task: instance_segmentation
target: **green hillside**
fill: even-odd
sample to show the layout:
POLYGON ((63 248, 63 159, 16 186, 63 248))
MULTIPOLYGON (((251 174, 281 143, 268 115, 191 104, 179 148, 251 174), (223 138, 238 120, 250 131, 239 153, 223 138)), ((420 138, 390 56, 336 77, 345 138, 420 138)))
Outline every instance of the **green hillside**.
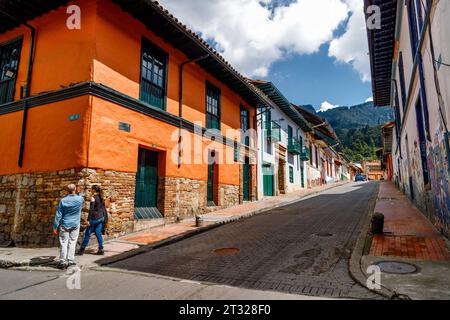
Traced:
MULTIPOLYGON (((353 161, 360 161, 364 159, 376 159, 376 150, 381 147, 381 125, 393 120, 393 113, 390 107, 379 108, 374 107, 373 103, 371 102, 349 107, 340 107, 323 112, 316 113, 321 117, 327 120, 332 126, 341 141, 341 150, 353 161)), ((303 108, 311 112, 315 112, 314 106, 304 104, 303 108)))

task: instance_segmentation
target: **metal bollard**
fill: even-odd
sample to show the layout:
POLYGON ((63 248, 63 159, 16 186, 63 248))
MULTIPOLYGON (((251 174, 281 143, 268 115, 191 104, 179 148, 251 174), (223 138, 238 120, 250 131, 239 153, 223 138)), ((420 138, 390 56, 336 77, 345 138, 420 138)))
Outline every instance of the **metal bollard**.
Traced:
POLYGON ((372 221, 371 231, 372 235, 382 235, 384 232, 384 222, 385 218, 383 214, 379 213, 375 213, 372 218, 371 223, 372 221))

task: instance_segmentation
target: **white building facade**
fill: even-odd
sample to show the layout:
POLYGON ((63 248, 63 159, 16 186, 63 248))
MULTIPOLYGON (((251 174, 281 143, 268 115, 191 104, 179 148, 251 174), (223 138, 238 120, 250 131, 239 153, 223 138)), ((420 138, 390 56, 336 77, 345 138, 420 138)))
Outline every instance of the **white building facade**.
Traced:
POLYGON ((309 158, 309 152, 307 146, 307 132, 311 130, 305 120, 301 115, 278 90, 272 83, 261 81, 254 81, 253 84, 270 98, 276 107, 263 109, 259 114, 257 119, 258 133, 258 172, 257 176, 258 184, 258 198, 270 197, 293 192, 308 188, 308 169, 307 162, 309 158))
MULTIPOLYGON (((369 47, 371 56, 374 98, 375 104, 379 106, 390 105, 394 108, 396 120, 393 136, 392 156, 393 180, 424 213, 444 235, 450 236, 450 143, 449 139, 450 99, 450 1, 426 0, 397 0, 382 7, 382 28, 378 30, 369 30, 369 47)), ((374 1, 365 0, 367 6, 372 5, 374 1)))

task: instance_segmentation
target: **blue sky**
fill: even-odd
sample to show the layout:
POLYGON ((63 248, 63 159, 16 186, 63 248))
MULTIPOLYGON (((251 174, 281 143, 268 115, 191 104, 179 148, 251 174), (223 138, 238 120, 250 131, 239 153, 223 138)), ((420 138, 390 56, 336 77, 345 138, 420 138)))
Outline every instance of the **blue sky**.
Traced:
POLYGON ((362 0, 191 0, 187 1, 173 0, 161 0, 162 5, 206 40, 243 75, 255 79, 271 80, 291 102, 302 104, 312 104, 317 108, 359 104, 371 97, 370 74, 366 26, 362 0))
POLYGON ((294 103, 299 104, 311 104, 317 108, 326 100, 333 105, 350 106, 356 105, 366 101, 371 95, 371 83, 362 81, 360 75, 348 64, 337 62, 335 59, 328 56, 328 45, 323 45, 318 53, 310 55, 295 55, 285 60, 274 63, 267 78, 266 79, 271 81, 282 91, 284 95, 294 103))

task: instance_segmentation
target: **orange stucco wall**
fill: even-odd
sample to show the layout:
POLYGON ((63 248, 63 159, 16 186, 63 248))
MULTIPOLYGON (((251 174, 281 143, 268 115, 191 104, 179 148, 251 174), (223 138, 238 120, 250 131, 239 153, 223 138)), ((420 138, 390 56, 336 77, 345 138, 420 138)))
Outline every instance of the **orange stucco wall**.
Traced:
MULTIPOLYGON (((72 84, 90 80, 91 78, 92 61, 94 53, 96 1, 83 0, 74 2, 82 6, 82 30, 69 30, 66 26, 67 15, 65 6, 46 14, 29 22, 29 24, 36 28, 36 41, 31 90, 32 95, 39 93, 58 89, 72 84)), ((20 86, 25 86, 26 82, 29 57, 30 29, 23 26, 0 35, 0 44, 23 35, 24 39, 21 54, 18 77, 16 82, 15 99, 20 99, 20 86)))
POLYGON ((75 168, 85 167, 87 162, 88 133, 90 116, 89 97, 78 98, 30 109, 28 115, 24 160, 22 169, 18 169, 18 160, 23 112, 17 112, 0 116, 0 148, 1 152, 0 159, 0 175, 27 172, 43 172, 75 168), (75 121, 69 121, 69 117, 76 114, 81 117, 75 121))
MULTIPOLYGON (((114 104, 95 97, 93 101, 91 130, 88 167, 99 168, 129 172, 137 172, 138 151, 139 147, 151 149, 165 154, 164 163, 160 163, 160 176, 175 177, 182 177, 199 180, 207 180, 207 164, 195 164, 193 159, 202 159, 204 150, 217 150, 221 153, 227 152, 232 158, 233 148, 225 147, 221 144, 213 144, 208 140, 201 141, 199 136, 186 131, 183 132, 183 164, 179 169, 177 159, 178 146, 177 148, 178 132, 177 127, 158 121, 138 112, 119 107, 114 104), (131 125, 131 132, 119 131, 119 122, 125 122, 131 125), (202 147, 195 156, 194 149, 194 139, 197 139, 202 147)), ((219 183, 239 185, 239 164, 221 164, 219 168, 219 183)))
MULTIPOLYGON (((183 165, 180 169, 171 159, 171 153, 177 141, 169 139, 176 128, 162 122, 97 98, 85 97, 30 109, 23 168, 19 169, 17 164, 22 116, 21 112, 0 116, 0 150, 5 150, 0 158, 0 174, 37 171, 51 171, 84 166, 131 172, 137 171, 137 155, 139 145, 167 152, 163 175, 207 180, 207 165, 183 165), (118 121, 131 123, 133 132, 127 133, 118 130, 118 121), (68 122, 70 114, 80 114, 81 118, 74 122, 68 122)), ((94 81, 110 87, 134 98, 139 98, 141 40, 144 37, 169 54, 168 77, 167 112, 178 116, 179 86, 179 65, 188 58, 151 32, 141 23, 107 0, 80 0, 70 2, 80 6, 82 15, 81 30, 69 30, 66 26, 67 13, 64 7, 46 14, 29 22, 37 29, 36 50, 31 89, 32 95, 61 88, 85 81, 94 81)), ((199 122, 205 127, 206 96, 206 80, 221 89, 222 113, 222 134, 226 134, 227 129, 240 127, 240 105, 249 108, 251 119, 255 114, 255 109, 249 106, 236 94, 197 65, 188 65, 185 69, 183 118, 193 122, 199 122)), ((26 83, 29 48, 29 30, 23 26, 0 36, 0 43, 22 35, 24 39, 16 88, 15 99, 19 98, 20 87, 26 83)), ((219 183, 239 185, 239 164, 220 165, 219 172, 219 183)), ((238 135, 232 130, 227 136, 233 139, 238 135)), ((193 134, 185 133, 186 140, 193 140, 193 134)), ((204 140, 203 147, 207 149, 209 142, 204 140)))
MULTIPOLYGON (((167 111, 178 116, 179 100, 179 65, 188 59, 184 54, 174 48, 150 31, 146 29, 144 25, 130 15, 121 11, 119 7, 106 0, 99 0, 98 7, 98 15, 96 25, 96 49, 94 65, 94 80, 109 86, 135 98, 139 97, 140 70, 141 56, 141 40, 145 38, 169 54, 168 78, 167 111)), ((227 129, 240 128, 240 105, 248 106, 240 97, 195 64, 185 66, 183 84, 183 117, 191 122, 200 121, 204 127, 206 120, 205 114, 206 106, 206 80, 221 89, 222 109, 222 133, 225 134, 227 129)), ((249 108, 252 118, 255 114, 253 108, 249 108)))

